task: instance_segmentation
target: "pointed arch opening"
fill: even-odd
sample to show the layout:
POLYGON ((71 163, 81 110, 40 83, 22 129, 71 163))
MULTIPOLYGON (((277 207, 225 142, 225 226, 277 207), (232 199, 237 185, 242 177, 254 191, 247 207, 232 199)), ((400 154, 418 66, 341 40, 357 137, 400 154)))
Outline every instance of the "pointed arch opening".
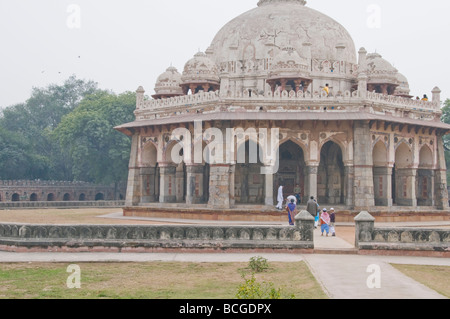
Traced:
POLYGON ((435 190, 434 186, 435 180, 435 172, 433 169, 434 166, 433 153, 428 145, 423 145, 419 153, 419 165, 417 173, 416 184, 417 202, 418 206, 435 206, 435 195, 434 197, 435 190))
POLYGON ((341 148, 337 143, 330 141, 323 145, 320 155, 320 163, 318 173, 318 179, 317 183, 318 187, 318 199, 320 203, 336 205, 337 204, 345 204, 345 169, 343 159, 343 153, 341 148))
POLYGON ((296 143, 291 140, 287 140, 279 146, 278 171, 274 177, 274 198, 277 198, 278 189, 280 185, 284 186, 283 192, 285 198, 291 195, 296 196, 300 204, 305 197, 305 181, 306 173, 305 154, 302 148, 296 143))
POLYGON ((265 200, 265 176, 261 174, 261 168, 264 166, 260 159, 260 155, 263 150, 259 144, 252 140, 248 140, 237 147, 237 161, 235 175, 235 199, 237 204, 264 204, 265 200))

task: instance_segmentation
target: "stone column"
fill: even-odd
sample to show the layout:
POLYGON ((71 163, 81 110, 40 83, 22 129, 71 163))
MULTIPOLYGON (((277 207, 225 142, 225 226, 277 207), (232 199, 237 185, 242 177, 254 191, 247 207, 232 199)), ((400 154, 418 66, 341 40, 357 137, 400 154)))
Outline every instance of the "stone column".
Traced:
POLYGON ((354 166, 352 165, 347 165, 349 166, 345 166, 344 170, 345 188, 345 195, 344 193, 345 201, 345 205, 348 206, 353 206, 354 204, 354 166))
POLYGON ((264 174, 265 182, 265 205, 273 207, 274 205, 274 175, 272 174, 266 174, 265 176, 264 174))
POLYGON ((355 208, 367 208, 375 206, 373 179, 373 168, 372 145, 370 130, 368 121, 357 121, 354 125, 354 151, 354 166, 355 172, 354 197, 354 204, 355 208))
POLYGON ((392 187, 392 178, 393 168, 389 167, 376 167, 373 169, 374 179, 374 183, 375 205, 378 206, 393 206, 392 187))
POLYGON ((396 204, 400 206, 408 206, 415 207, 417 206, 416 187, 416 181, 417 169, 413 168, 400 168, 396 170, 396 204))
POLYGON ((230 207, 234 206, 235 204, 235 179, 236 165, 231 165, 230 167, 229 180, 229 184, 230 202, 230 207))
POLYGON ((141 203, 148 203, 155 202, 156 200, 156 195, 155 197, 156 191, 155 186, 156 186, 155 182, 156 170, 154 167, 150 167, 146 168, 141 168, 140 171, 141 198, 141 203))
POLYGON ((190 205, 195 204, 200 204, 203 202, 204 188, 203 190, 204 178, 204 165, 187 165, 186 168, 187 187, 186 192, 186 204, 190 205))
POLYGON ((372 235, 375 227, 375 218, 372 216, 366 211, 365 211, 363 212, 362 212, 354 219, 356 224, 355 235, 355 247, 359 249, 359 243, 362 242, 370 242, 374 239, 372 235))
POLYGON ((230 165, 226 164, 210 164, 210 176, 209 193, 210 191, 208 207, 214 209, 230 209, 230 165))
POLYGON ((435 189, 435 171, 428 169, 419 169, 417 173, 417 183, 418 187, 417 192, 417 206, 434 206, 435 204, 434 196, 435 192, 434 187, 435 189))
POLYGON ((175 203, 177 198, 176 197, 176 167, 168 165, 161 164, 160 167, 160 200, 159 198, 160 203, 175 203))
POLYGON ((319 164, 315 163, 308 166, 307 167, 307 175, 305 188, 305 195, 309 198, 312 196, 317 199, 318 193, 318 188, 317 190, 318 184, 317 185, 318 175, 319 164))
POLYGON ((175 176, 176 184, 176 201, 179 203, 184 201, 184 195, 185 189, 184 191, 185 186, 184 179, 184 169, 183 164, 181 164, 177 167, 176 172, 176 178, 175 176))
POLYGON ((134 134, 132 138, 132 144, 130 156, 129 167, 129 172, 127 184, 126 201, 125 206, 137 206, 140 202, 140 168, 138 168, 138 161, 137 159, 139 143, 139 134, 134 134))
POLYGON ((449 209, 449 199, 447 187, 447 169, 446 165, 444 148, 443 137, 442 135, 437 135, 437 157, 438 159, 437 168, 435 172, 435 195, 436 193, 435 204, 438 209, 445 210, 449 209))

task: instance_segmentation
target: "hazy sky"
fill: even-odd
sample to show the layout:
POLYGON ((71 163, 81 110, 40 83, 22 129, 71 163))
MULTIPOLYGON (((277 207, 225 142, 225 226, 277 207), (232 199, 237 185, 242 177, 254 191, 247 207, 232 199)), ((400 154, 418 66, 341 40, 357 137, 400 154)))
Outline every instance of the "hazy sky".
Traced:
MULTIPOLYGON (((98 82, 101 88, 110 89, 117 93, 136 90, 141 84, 151 96, 157 77, 172 63, 181 72, 185 64, 199 49, 205 51, 220 28, 233 18, 255 7, 259 0, 167 0, 161 1, 139 0, 0 0, 0 108, 24 101, 30 96, 32 87, 44 87, 52 83, 60 84, 71 75, 98 82)), ((442 99, 450 98, 450 63, 449 59, 450 1, 440 0, 395 0, 308 0, 308 6, 324 13, 341 23, 353 37, 357 50, 363 46, 370 52, 379 52, 409 79, 412 95, 430 94, 433 88, 438 85, 443 92, 442 99)))

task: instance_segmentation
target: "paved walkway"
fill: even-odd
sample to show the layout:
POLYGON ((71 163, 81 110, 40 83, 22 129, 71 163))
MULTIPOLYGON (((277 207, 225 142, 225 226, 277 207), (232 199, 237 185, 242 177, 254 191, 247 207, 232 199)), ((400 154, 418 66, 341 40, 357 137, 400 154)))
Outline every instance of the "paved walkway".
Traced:
MULTIPOLYGON (((106 253, 14 253, 0 252, 0 263, 56 262, 67 263, 100 262, 149 262, 153 261, 178 262, 248 262, 250 258, 259 255, 273 262, 294 262, 305 261, 318 281, 330 298, 335 299, 441 299, 445 297, 404 275, 390 264, 429 265, 450 266, 450 259, 446 258, 404 257, 367 256, 336 254, 326 254, 328 250, 349 250, 354 249, 353 245, 338 237, 320 237, 320 230, 315 230, 315 248, 321 250, 321 254, 304 255, 286 254, 234 254, 230 253, 206 254, 172 253, 137 254, 129 253, 118 254, 106 253), (371 288, 369 284, 378 282, 372 280, 378 273, 380 286, 371 288)), ((448 223, 441 225, 448 227, 448 223)), ((120 218, 118 215, 111 218, 120 218)), ((399 224, 395 226, 404 226, 399 224)))

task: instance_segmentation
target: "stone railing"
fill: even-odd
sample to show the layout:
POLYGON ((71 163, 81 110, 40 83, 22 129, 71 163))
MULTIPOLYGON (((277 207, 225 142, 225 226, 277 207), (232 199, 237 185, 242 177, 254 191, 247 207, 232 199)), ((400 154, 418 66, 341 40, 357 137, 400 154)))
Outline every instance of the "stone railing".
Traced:
MULTIPOLYGON (((329 95, 323 91, 306 92, 300 91, 297 93, 294 91, 282 91, 276 90, 273 94, 269 89, 264 93, 259 93, 254 90, 247 90, 232 92, 222 94, 218 91, 205 93, 201 92, 194 95, 188 95, 156 100, 150 100, 138 99, 137 106, 137 111, 156 110, 174 107, 186 107, 200 105, 204 103, 225 101, 229 100, 250 101, 319 101, 325 102, 356 101, 362 101, 364 100, 360 95, 359 91, 345 91, 333 92, 329 95)), ((393 106, 400 107, 409 108, 413 110, 425 110, 434 111, 439 110, 440 104, 436 102, 415 100, 397 96, 380 94, 372 92, 367 92, 366 100, 378 103, 388 104, 393 106)))
POLYGON ((363 212, 355 218, 356 226, 356 248, 362 250, 375 251, 379 250, 388 251, 406 251, 433 252, 440 253, 446 256, 450 256, 450 229, 433 229, 405 227, 400 228, 396 227, 375 228, 375 218, 367 212, 363 212))
POLYGON ((396 106, 404 107, 417 110, 433 110, 431 111, 439 110, 440 106, 440 103, 433 102, 429 101, 416 100, 392 95, 385 95, 373 92, 367 92, 367 98, 369 101, 385 103, 396 106))
POLYGON ((235 249, 242 250, 256 249, 279 250, 314 250, 313 231, 314 219, 305 211, 296 216, 296 226, 287 227, 263 226, 198 226, 166 225, 162 226, 102 225, 39 225, 13 224, 0 224, 0 250, 10 250, 14 248, 36 249, 56 251, 73 249, 77 251, 88 251, 113 248, 117 251, 139 250, 178 249, 219 250, 235 249))

